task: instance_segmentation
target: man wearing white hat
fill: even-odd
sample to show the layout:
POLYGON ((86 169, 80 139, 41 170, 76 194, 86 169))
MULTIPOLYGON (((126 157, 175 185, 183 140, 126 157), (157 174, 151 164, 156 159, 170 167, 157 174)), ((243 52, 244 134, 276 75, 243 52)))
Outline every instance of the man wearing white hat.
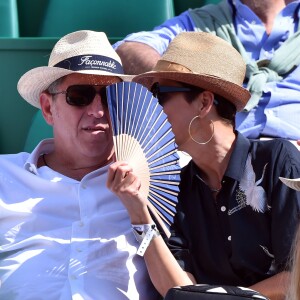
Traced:
POLYGON ((137 243, 131 231, 130 221, 126 210, 119 199, 105 187, 108 166, 114 159, 113 143, 106 100, 105 86, 125 80, 131 80, 130 76, 124 75, 120 59, 109 43, 105 34, 101 32, 85 31, 77 31, 64 36, 56 43, 50 56, 48 66, 34 68, 21 77, 18 84, 18 90, 22 97, 33 106, 40 108, 47 123, 53 126, 54 139, 42 140, 32 153, 0 155, 0 299, 115 299, 155 299, 157 294, 149 279, 143 259, 135 256, 137 248, 137 243))

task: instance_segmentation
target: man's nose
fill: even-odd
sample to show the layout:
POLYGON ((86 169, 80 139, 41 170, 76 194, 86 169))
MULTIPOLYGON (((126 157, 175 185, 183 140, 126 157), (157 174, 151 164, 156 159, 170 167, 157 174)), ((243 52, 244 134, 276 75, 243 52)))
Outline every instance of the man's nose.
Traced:
POLYGON ((101 92, 97 92, 91 104, 89 105, 88 106, 88 113, 89 115, 93 115, 97 117, 101 117, 105 114, 104 113, 106 106, 106 99, 102 99, 105 98, 99 93, 101 92))

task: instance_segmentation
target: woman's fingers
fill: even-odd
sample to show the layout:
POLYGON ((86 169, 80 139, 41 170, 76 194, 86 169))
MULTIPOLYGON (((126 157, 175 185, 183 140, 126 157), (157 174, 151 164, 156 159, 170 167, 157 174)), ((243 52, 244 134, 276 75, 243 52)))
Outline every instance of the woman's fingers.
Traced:
POLYGON ((123 162, 116 162, 110 166, 108 173, 107 185, 109 189, 110 189, 115 193, 119 195, 120 193, 122 194, 126 193, 127 194, 137 194, 140 188, 140 181, 134 173, 132 167, 127 164, 129 163, 123 162))
POLYGON ((132 168, 125 162, 116 162, 111 165, 110 166, 108 171, 107 184, 109 188, 114 182, 118 183, 122 181, 123 179, 127 177, 130 172, 132 172, 132 168))
POLYGON ((152 222, 152 220, 147 207, 148 201, 140 192, 141 182, 139 178, 135 175, 132 168, 125 162, 116 162, 110 166, 108 171, 107 186, 110 190, 118 196, 126 208, 128 212, 132 223, 137 224, 147 224, 152 222))

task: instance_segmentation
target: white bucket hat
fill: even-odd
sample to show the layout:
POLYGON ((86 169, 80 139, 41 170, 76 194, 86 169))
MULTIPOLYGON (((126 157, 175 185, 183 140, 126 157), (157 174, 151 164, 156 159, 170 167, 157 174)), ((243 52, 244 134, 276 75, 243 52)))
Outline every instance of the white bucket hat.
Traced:
POLYGON ((90 74, 104 76, 114 76, 118 77, 124 81, 131 81, 133 76, 128 75, 124 75, 121 59, 114 50, 109 42, 105 33, 86 30, 82 30, 68 34, 60 39, 55 45, 52 51, 49 59, 48 66, 39 67, 32 69, 24 74, 20 79, 17 86, 18 91, 25 100, 35 107, 40 108, 39 99, 40 93, 46 90, 51 83, 62 77, 73 73, 90 74))

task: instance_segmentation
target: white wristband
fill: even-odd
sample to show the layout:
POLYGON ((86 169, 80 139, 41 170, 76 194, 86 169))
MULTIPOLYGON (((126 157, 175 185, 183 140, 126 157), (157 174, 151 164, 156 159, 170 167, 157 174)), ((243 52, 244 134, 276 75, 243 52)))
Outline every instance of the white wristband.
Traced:
POLYGON ((160 234, 155 224, 145 224, 143 225, 132 225, 133 231, 134 234, 137 240, 140 244, 139 249, 138 247, 137 253, 138 255, 143 256, 152 239, 160 235, 160 234))

